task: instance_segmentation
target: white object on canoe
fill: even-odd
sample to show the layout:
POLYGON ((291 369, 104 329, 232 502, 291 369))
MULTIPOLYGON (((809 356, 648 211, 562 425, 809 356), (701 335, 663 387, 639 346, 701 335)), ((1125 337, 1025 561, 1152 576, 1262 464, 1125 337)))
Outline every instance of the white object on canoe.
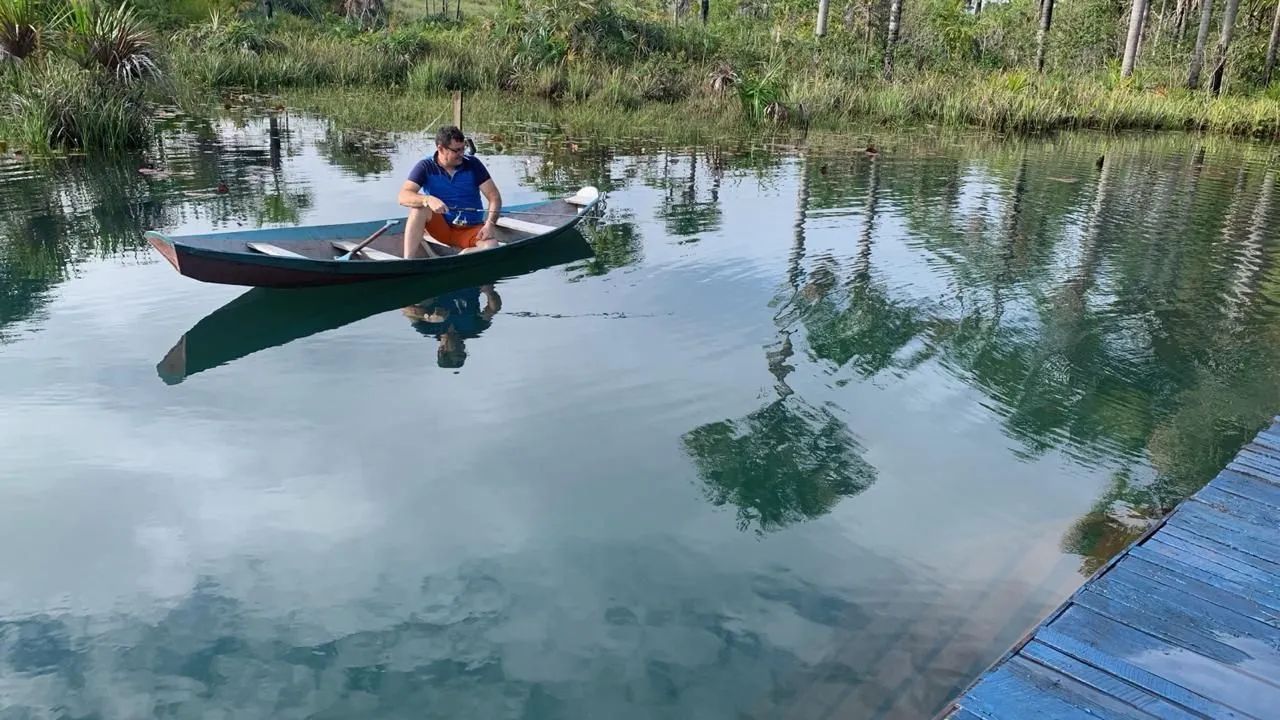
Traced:
POLYGON ((565 198, 565 202, 573 205, 584 206, 588 205, 597 200, 599 196, 599 190, 592 186, 585 186, 578 191, 575 195, 565 198))
POLYGON ((281 257, 308 259, 307 257, 291 250, 267 243, 259 242, 250 242, 245 244, 251 249, 266 254, 281 257))
POLYGON ((557 228, 553 226, 521 220, 505 216, 501 216, 496 221, 496 225, 520 232, 537 235, 556 230, 557 228))

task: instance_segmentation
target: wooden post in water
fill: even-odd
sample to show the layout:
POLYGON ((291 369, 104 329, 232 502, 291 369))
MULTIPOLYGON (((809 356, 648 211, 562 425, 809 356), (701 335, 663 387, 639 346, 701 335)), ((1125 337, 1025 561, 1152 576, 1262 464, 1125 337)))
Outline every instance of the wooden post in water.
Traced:
POLYGON ((453 124, 457 127, 461 129, 462 125, 463 99, 462 91, 453 91, 452 95, 453 105, 453 124))

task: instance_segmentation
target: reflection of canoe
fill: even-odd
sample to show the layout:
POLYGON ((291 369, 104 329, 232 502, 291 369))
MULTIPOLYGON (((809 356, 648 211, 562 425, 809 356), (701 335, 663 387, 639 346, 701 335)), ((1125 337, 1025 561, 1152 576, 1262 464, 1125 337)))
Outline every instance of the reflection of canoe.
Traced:
POLYGON ((253 288, 203 318, 184 334, 156 367, 159 375, 168 384, 178 384, 188 376, 222 365, 259 351, 349 324, 373 315, 397 309, 443 293, 494 282, 589 257, 593 250, 579 232, 572 230, 538 244, 536 252, 512 253, 484 265, 432 276, 392 279, 351 286, 338 286, 286 290, 253 288))
POLYGON ((574 227, 600 201, 596 188, 586 187, 570 197, 503 208, 495 237, 502 245, 492 249, 429 258, 403 259, 403 218, 370 245, 371 253, 361 253, 351 260, 337 260, 351 244, 363 240, 385 225, 384 221, 253 230, 170 237, 153 230, 144 234, 153 247, 184 276, 208 282, 265 287, 286 287, 336 284, 430 274, 491 263, 498 258, 541 243, 574 227))

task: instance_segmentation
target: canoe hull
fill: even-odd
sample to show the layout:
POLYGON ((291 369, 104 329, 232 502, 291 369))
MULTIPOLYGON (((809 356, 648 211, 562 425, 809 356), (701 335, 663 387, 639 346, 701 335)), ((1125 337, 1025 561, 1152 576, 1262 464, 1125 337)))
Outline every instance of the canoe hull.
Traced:
POLYGON ((442 258, 386 262, 358 261, 345 262, 338 266, 338 261, 301 261, 270 256, 246 257, 241 253, 220 253, 167 242, 162 236, 147 234, 147 240, 181 275, 203 282, 255 287, 284 288, 345 284, 414 276, 427 276, 490 263, 497 257, 505 257, 525 251, 571 230, 567 227, 517 244, 486 251, 463 254, 442 258))
MULTIPOLYGON (((540 211, 548 217, 556 217, 555 224, 539 235, 501 229, 502 245, 496 248, 433 258, 379 260, 357 259, 343 261, 335 259, 336 251, 328 257, 320 257, 333 240, 361 239, 383 225, 378 221, 340 225, 268 229, 171 238, 157 231, 146 232, 145 238, 181 275, 203 282, 267 288, 286 288, 334 285, 417 276, 428 276, 492 263, 496 260, 518 254, 571 231, 598 202, 598 198, 581 208, 563 200, 517 206, 503 212, 540 211), (265 242, 292 251, 305 251, 309 256, 281 256, 248 251, 248 242, 265 242)), ((389 230, 370 247, 399 255, 403 224, 389 230)))

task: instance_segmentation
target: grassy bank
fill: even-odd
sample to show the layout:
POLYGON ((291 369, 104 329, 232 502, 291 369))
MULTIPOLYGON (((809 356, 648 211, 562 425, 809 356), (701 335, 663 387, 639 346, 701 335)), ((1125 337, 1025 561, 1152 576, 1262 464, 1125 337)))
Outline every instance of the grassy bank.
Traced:
MULTIPOLYGON (((506 112, 508 120, 557 121, 612 127, 632 126, 663 135, 699 136, 805 128, 938 125, 1033 133, 1064 128, 1186 130, 1267 138, 1280 137, 1280 89, 1253 82, 1260 62, 1257 29, 1235 45, 1227 91, 1220 97, 1185 89, 1183 62, 1188 40, 1171 34, 1154 39, 1138 74, 1122 79, 1112 60, 1124 23, 1115 5, 1090 1, 1061 7, 1056 21, 1074 32, 1051 44, 1046 74, 1027 69, 1034 48, 1036 0, 1011 0, 975 13, 953 0, 921 0, 906 7, 893 80, 884 78, 884 46, 875 17, 835 22, 826 38, 813 37, 809 1, 797 0, 765 10, 750 4, 716 6, 706 26, 689 18, 675 20, 662 4, 545 0, 468 1, 460 21, 454 5, 402 0, 384 22, 356 24, 331 13, 338 4, 320 0, 276 0, 273 18, 264 17, 261 3, 229 0, 139 1, 127 33, 106 23, 99 35, 136 37, 131 51, 156 62, 133 82, 123 82, 56 43, 4 68, 2 89, 13 112, 0 122, 0 134, 24 144, 107 148, 135 144, 144 138, 148 103, 175 103, 192 112, 207 112, 221 95, 277 93, 302 107, 336 115, 343 124, 382 127, 429 121, 422 106, 452 90, 467 91, 473 111, 506 112), (125 107, 123 117, 105 110, 125 107)), ((48 9, 66 5, 87 17, 110 17, 112 6, 90 0, 0 0, 0 11, 24 8, 42 34, 73 38, 80 32, 48 9)))
MULTIPOLYGON (((892 85, 877 84, 847 89, 808 108, 803 129, 842 130, 880 127, 897 130, 926 126, 981 129, 1012 133, 1034 133, 1065 129, 1124 130, 1183 130, 1243 137, 1280 138, 1280 115, 1276 101, 1266 97, 1233 97, 1211 100, 1200 94, 1181 91, 1160 95, 1123 89, 1106 90, 1090 82, 1053 77, 1014 87, 1002 76, 994 75, 956 80, 938 75, 892 85)), ((470 122, 516 121, 569 125, 588 132, 620 137, 648 135, 682 141, 748 134, 799 131, 801 120, 792 116, 782 123, 748 121, 735 98, 693 97, 667 103, 619 104, 605 93, 570 102, 556 102, 534 95, 513 96, 506 92, 491 90, 467 94, 466 113, 470 122)), ((280 94, 284 104, 330 116, 343 126, 399 130, 425 127, 434 119, 448 120, 449 96, 439 92, 388 92, 365 88, 295 88, 280 94)))

